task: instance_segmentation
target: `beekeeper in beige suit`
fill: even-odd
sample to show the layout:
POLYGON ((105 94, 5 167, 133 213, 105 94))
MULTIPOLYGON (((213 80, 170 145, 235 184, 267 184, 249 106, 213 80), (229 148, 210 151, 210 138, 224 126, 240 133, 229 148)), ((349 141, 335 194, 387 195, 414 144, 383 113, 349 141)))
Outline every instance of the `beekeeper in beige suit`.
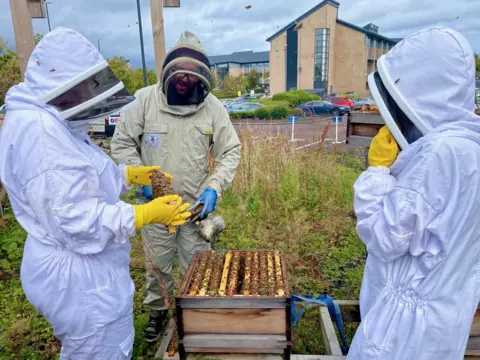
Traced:
MULTIPOLYGON (((130 165, 158 165, 164 171, 173 175, 173 188, 186 201, 191 202, 201 200, 204 204, 202 217, 206 217, 215 208, 217 197, 228 188, 234 177, 240 158, 241 144, 227 113, 221 102, 209 92, 211 75, 209 61, 199 40, 193 33, 185 31, 173 49, 169 51, 164 62, 161 80, 158 84, 139 90, 136 94, 138 106, 121 114, 112 143, 112 153, 118 162, 130 165), (208 151, 218 163, 215 172, 210 176, 208 165, 208 151)), ((176 250, 180 259, 181 270, 185 272, 196 250, 209 250, 210 245, 197 234, 196 224, 188 224, 177 229, 176 235, 170 235, 164 226, 148 225, 141 230, 147 263, 147 280, 145 305, 150 312, 150 320, 146 330, 147 341, 156 341, 164 325, 174 288, 172 269, 173 260, 176 250)), ((139 203, 147 202, 152 192, 151 187, 136 190, 139 203)))

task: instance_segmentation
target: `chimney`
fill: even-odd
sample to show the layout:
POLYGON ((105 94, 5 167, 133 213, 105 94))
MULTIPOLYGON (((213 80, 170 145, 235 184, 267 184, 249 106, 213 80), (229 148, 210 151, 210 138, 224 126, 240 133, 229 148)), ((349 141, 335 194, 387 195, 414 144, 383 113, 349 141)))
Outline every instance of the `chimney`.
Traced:
POLYGON ((378 28, 379 30, 378 26, 377 26, 372 23, 370 23, 362 28, 367 29, 365 30, 370 31, 378 34, 378 28))

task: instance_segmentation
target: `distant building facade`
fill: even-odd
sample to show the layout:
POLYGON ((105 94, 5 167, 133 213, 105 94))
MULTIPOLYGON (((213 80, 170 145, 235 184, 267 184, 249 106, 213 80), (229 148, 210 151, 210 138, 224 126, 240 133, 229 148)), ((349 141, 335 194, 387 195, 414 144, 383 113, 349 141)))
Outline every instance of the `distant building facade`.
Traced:
POLYGON ((376 25, 369 24, 363 28, 338 19, 338 9, 340 4, 333 0, 325 0, 284 27, 267 39, 271 43, 270 57, 270 90, 272 94, 293 89, 324 89, 328 94, 333 92, 342 94, 351 91, 357 91, 363 96, 368 95, 367 75, 376 69, 376 63, 378 58, 389 51, 400 39, 393 39, 380 35, 376 25))
POLYGON ((228 75, 233 76, 245 75, 251 71, 255 70, 262 75, 263 79, 265 74, 270 71, 269 60, 269 51, 258 52, 250 51, 244 51, 242 52, 236 52, 226 55, 209 56, 211 70, 216 72, 217 76, 222 80, 228 75))

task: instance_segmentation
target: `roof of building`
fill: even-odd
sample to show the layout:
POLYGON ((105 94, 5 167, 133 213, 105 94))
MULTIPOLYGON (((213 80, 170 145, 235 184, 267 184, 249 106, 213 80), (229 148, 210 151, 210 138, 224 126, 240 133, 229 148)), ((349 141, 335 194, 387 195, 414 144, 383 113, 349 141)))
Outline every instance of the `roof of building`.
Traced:
POLYGON ((396 39, 389 38, 368 30, 345 21, 338 19, 337 18, 337 23, 348 27, 363 33, 369 36, 370 37, 378 39, 395 44, 397 43, 396 39))
POLYGON ((226 55, 209 56, 210 65, 225 63, 236 63, 240 64, 253 63, 258 63, 269 62, 269 51, 256 52, 252 51, 243 51, 241 52, 233 52, 232 54, 226 55))
MULTIPOLYGON (((266 40, 270 42, 283 33, 297 25, 300 22, 320 9, 324 6, 328 4, 337 8, 341 4, 334 0, 324 0, 318 4, 284 27, 268 38, 266 40)), ((397 43, 397 41, 378 34, 379 33, 374 32, 339 19, 337 17, 337 23, 349 27, 353 29, 361 32, 374 38, 380 39, 389 42, 393 44, 397 43)))

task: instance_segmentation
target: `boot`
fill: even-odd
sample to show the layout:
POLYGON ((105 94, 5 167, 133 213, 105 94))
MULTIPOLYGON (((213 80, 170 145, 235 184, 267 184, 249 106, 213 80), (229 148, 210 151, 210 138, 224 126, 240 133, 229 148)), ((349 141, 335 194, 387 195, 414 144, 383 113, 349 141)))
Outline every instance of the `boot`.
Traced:
POLYGON ((147 342, 153 342, 157 341, 162 333, 162 330, 165 328, 167 321, 168 310, 163 310, 158 317, 150 316, 148 324, 145 330, 145 337, 147 342))

